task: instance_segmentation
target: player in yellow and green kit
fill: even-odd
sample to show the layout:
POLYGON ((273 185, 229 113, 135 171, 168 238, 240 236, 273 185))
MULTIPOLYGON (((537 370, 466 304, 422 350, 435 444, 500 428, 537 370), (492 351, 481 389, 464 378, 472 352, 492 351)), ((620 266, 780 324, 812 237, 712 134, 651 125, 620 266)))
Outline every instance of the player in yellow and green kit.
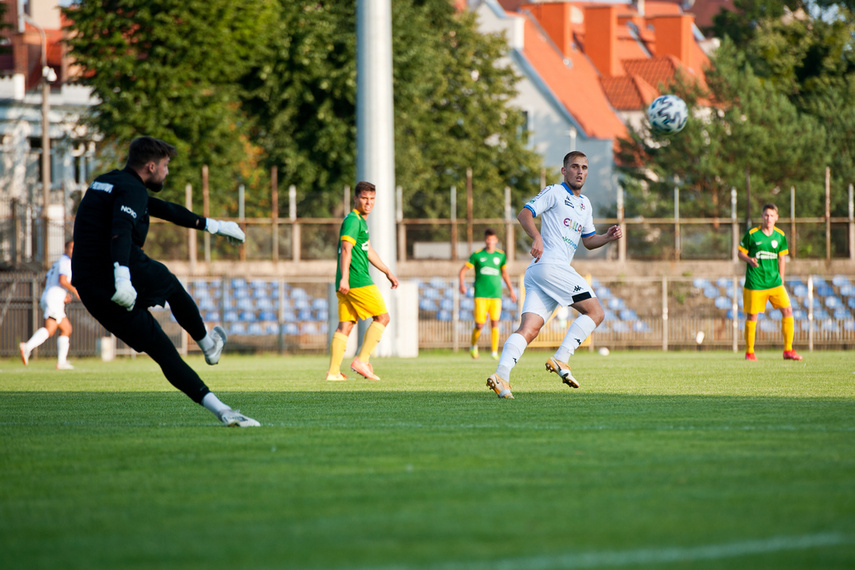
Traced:
POLYGON ((494 230, 488 228, 485 232, 485 248, 473 253, 461 269, 459 275, 459 287, 462 294, 466 292, 464 277, 468 268, 475 268, 474 299, 475 305, 474 309, 475 327, 472 333, 470 353, 475 360, 479 357, 477 342, 489 314, 491 322, 491 355, 494 360, 498 360, 499 322, 501 311, 502 279, 508 287, 512 301, 516 302, 517 299, 506 268, 506 256, 504 252, 497 249, 498 238, 494 230))
POLYGON ((778 219, 778 208, 773 204, 767 204, 763 206, 761 226, 750 229, 743 237, 738 248, 738 257, 747 263, 746 275, 743 293, 743 306, 746 317, 745 330, 746 350, 745 359, 755 361, 756 357, 754 351, 757 315, 764 312, 767 301, 782 312, 782 331, 785 343, 783 354, 783 359, 801 361, 802 357, 793 350, 794 322, 792 309, 789 297, 783 285, 785 272, 785 257, 789 252, 786 238, 783 232, 774 226, 778 219))
POLYGON ((349 334, 357 320, 373 317, 373 321, 365 333, 362 345, 351 365, 352 370, 370 380, 378 380, 369 361, 370 355, 376 347, 390 318, 379 290, 369 275, 369 263, 385 274, 394 290, 398 285, 398 280, 371 246, 366 218, 373 208, 376 192, 375 185, 361 180, 355 187, 354 208, 345 218, 340 229, 337 271, 336 276, 339 324, 331 342, 331 358, 326 380, 338 381, 347 379, 340 370, 349 334))

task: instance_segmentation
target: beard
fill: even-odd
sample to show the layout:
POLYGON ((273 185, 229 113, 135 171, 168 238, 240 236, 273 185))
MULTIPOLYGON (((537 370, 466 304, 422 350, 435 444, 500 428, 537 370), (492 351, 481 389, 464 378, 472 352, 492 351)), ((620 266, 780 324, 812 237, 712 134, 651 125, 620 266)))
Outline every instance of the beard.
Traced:
POLYGON ((156 193, 161 191, 164 186, 164 181, 162 180, 158 182, 151 180, 145 183, 146 188, 156 193))

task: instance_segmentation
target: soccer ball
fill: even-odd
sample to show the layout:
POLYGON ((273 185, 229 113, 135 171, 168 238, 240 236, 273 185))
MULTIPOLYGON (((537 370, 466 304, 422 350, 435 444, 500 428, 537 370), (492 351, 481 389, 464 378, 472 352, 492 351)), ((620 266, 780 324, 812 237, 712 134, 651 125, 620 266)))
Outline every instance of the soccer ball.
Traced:
POLYGON ((688 117, 688 108, 684 101, 680 98, 672 94, 668 94, 656 98, 650 105, 647 112, 649 121, 652 128, 655 132, 663 134, 673 134, 682 130, 686 124, 688 117))

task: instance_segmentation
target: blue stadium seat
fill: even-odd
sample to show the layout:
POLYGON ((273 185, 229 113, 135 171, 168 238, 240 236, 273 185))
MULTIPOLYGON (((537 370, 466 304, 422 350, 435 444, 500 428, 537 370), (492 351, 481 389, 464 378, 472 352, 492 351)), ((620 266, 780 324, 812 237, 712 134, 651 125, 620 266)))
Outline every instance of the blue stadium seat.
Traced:
POLYGON ((206 312, 204 320, 207 322, 219 322, 220 320, 220 315, 218 311, 208 311, 210 312, 206 312))
POLYGON ((826 281, 821 277, 813 274, 812 279, 814 288, 817 288, 826 285, 826 281))
POLYGON ((716 298, 715 303, 715 307, 721 310, 726 310, 732 308, 732 301, 726 297, 722 296, 716 298))
POLYGON ((782 320, 783 316, 781 310, 776 309, 772 309, 766 313, 766 316, 770 319, 775 321, 779 321, 782 320))
POLYGON ((328 299, 324 298, 315 298, 312 302, 312 308, 315 310, 327 310, 329 307, 328 299))
POLYGON ((310 335, 318 334, 321 332, 317 324, 313 322, 304 322, 300 327, 300 333, 303 334, 310 335))
POLYGON ((692 283, 694 287, 699 289, 703 289, 709 286, 711 284, 710 283, 707 279, 703 278, 695 278, 692 283))
POLYGON ((804 310, 793 307, 793 316, 795 320, 806 320, 807 318, 807 314, 804 310))
POLYGON ((431 286, 432 287, 437 289, 446 287, 446 282, 443 278, 439 277, 432 277, 429 282, 431 286))
POLYGON ((622 321, 613 321, 611 325, 612 330, 617 333, 625 333, 630 332, 630 328, 628 324, 622 321))
POLYGON ((251 311, 255 309, 252 299, 248 297, 244 297, 237 300, 236 305, 235 303, 235 308, 242 311, 251 311))
POLYGON ((433 312, 437 310, 436 302, 432 299, 426 298, 422 298, 419 303, 420 310, 429 312, 433 312))
POLYGON ((780 324, 774 321, 767 319, 758 319, 758 326, 762 332, 774 332, 780 330, 780 324))
POLYGON ((716 280, 716 285, 720 288, 727 290, 731 288, 732 284, 732 279, 724 277, 721 277, 716 280))
POLYGON ((814 319, 817 320, 828 320, 831 318, 827 311, 824 309, 816 309, 818 310, 814 310, 814 319))
POLYGON ((440 303, 440 308, 444 311, 449 311, 453 310, 453 300, 448 298, 444 298, 440 303))
MULTIPOLYGON (((737 314, 737 319, 741 321, 745 319, 745 314, 740 309, 737 314)), ((734 314, 732 309, 729 309, 726 314, 726 318, 730 320, 733 320, 733 316, 734 314)))
POLYGON ((850 297, 847 302, 847 306, 850 308, 851 308, 855 309, 855 297, 850 297))
POLYGON ((265 334, 265 328, 259 323, 255 322, 248 325, 247 330, 247 334, 253 336, 260 336, 265 334))
POLYGON ((237 322, 232 324, 228 329, 228 335, 241 336, 246 335, 246 324, 237 322))
POLYGON ((792 291, 795 296, 800 298, 808 296, 808 290, 806 286, 802 284, 792 287, 792 291))
POLYGON ((437 313, 437 319, 441 321, 451 321, 452 319, 452 315, 450 311, 448 310, 442 310, 437 313))
POLYGON ((466 289, 465 296, 468 298, 474 298, 474 287, 466 287, 466 289))
POLYGON ((289 322, 293 322, 297 320, 297 318, 296 313, 292 310, 287 310, 283 311, 283 321, 289 322))
POLYGON ((275 323, 267 323, 264 328, 264 333, 267 335, 278 335, 279 331, 279 325, 275 323))
POLYGON ((850 319, 852 315, 846 308, 841 307, 835 309, 833 314, 833 318, 837 320, 845 320, 850 319))
POLYGON ((322 309, 315 311, 315 320, 320 321, 327 321, 329 318, 329 311, 325 309, 322 309))
POLYGON ((794 287, 801 286, 805 286, 804 282, 799 278, 797 277, 792 277, 794 278, 787 279, 786 284, 787 285, 794 288, 794 287))
POLYGON ((841 299, 833 295, 829 296, 825 299, 825 306, 829 309, 834 309, 839 308, 844 306, 844 305, 841 299))
POLYGON ((638 319, 636 312, 631 309, 624 309, 619 312, 620 320, 630 321, 638 319))
POLYGON ((296 298, 293 302, 293 308, 298 311, 307 310, 311 310, 311 303, 308 298, 296 298))
POLYGON ((206 297, 207 298, 200 299, 197 304, 201 312, 202 311, 215 311, 217 308, 217 304, 212 298, 206 297))
POLYGON ((704 288, 703 293, 706 298, 710 299, 714 299, 720 295, 720 293, 716 287, 710 285, 704 288))
POLYGON ((227 322, 235 322, 239 320, 238 316, 238 312, 233 310, 229 310, 224 313, 224 321, 227 322))
POLYGON ((299 311, 298 316, 298 321, 313 321, 313 315, 311 309, 304 309, 299 311))
POLYGON ((427 299, 438 299, 442 296, 439 291, 433 288, 426 288, 422 296, 427 299))
POLYGON ((615 310, 619 310, 626 307, 625 303, 622 298, 614 297, 607 301, 608 308, 615 310))
POLYGON ((294 336, 300 334, 300 327, 296 323, 290 322, 292 323, 285 323, 282 327, 283 334, 290 335, 294 336))
POLYGON ((500 320, 515 320, 515 314, 511 312, 507 311, 502 311, 500 315, 500 320))
POLYGON ((837 274, 832 279, 832 284, 837 287, 842 287, 846 285, 851 285, 849 278, 843 275, 837 274))
POLYGON ((244 310, 239 313, 239 320, 242 322, 253 322, 256 320, 254 311, 248 311, 244 310))
POLYGON ((466 297, 462 297, 460 301, 460 306, 461 310, 472 311, 474 308, 474 299, 466 297))
POLYGON ((259 313, 259 320, 264 321, 278 321, 277 316, 275 312, 268 310, 264 310, 259 313))
POLYGON ((815 290, 817 295, 824 297, 827 297, 835 294, 833 288, 827 285, 823 284, 824 285, 817 286, 815 290))
POLYGON ((849 284, 845 284, 839 287, 839 292, 841 296, 848 297, 855 297, 855 286, 849 284))
MULTIPOLYGON (((821 308, 821 304, 818 298, 814 297, 813 299, 813 303, 812 304, 814 309, 817 309, 821 308)), ((811 302, 806 297, 803 301, 803 305, 806 309, 811 308, 811 302)))
POLYGON ((256 308, 262 310, 275 310, 277 307, 277 303, 273 300, 269 298, 265 297, 266 298, 261 298, 256 300, 256 308))
POLYGON ((470 310, 461 310, 458 316, 459 320, 462 321, 474 321, 474 313, 470 310))
POLYGON ((849 319, 844 321, 843 322, 843 330, 848 332, 852 332, 855 331, 855 320, 849 319))
POLYGON ((819 330, 826 332, 838 332, 838 328, 837 324, 834 320, 828 319, 824 319, 819 322, 819 330))
POLYGON ((595 292, 598 298, 603 299, 607 299, 611 297, 612 295, 610 289, 607 287, 599 287, 599 288, 595 290, 595 292))
POLYGON ((303 289, 298 287, 294 287, 290 292, 290 297, 295 300, 300 299, 307 299, 309 294, 303 289))
POLYGON ((236 289, 243 289, 248 287, 246 280, 242 278, 233 278, 230 283, 231 288, 236 289))
POLYGON ((651 331, 651 330, 647 323, 643 321, 635 321, 632 326, 633 331, 643 333, 647 333, 651 331))
POLYGON ((612 321, 617 319, 616 315, 613 310, 605 309, 604 312, 604 321, 612 321))

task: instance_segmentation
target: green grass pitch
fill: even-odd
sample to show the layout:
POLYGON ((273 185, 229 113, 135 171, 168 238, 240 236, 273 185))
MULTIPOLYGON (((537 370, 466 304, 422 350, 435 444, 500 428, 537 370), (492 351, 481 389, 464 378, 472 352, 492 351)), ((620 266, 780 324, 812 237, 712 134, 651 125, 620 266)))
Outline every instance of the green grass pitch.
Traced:
POLYGON ((758 352, 758 363, 729 352, 621 352, 605 357, 585 352, 572 357, 573 370, 583 387, 572 392, 543 367, 549 353, 530 350, 512 375, 515 400, 500 400, 484 385, 494 361, 469 359, 467 353, 427 352, 417 359, 375 359, 381 383, 352 378, 343 383, 325 383, 326 356, 225 356, 219 366, 207 367, 199 356, 188 359, 222 400, 263 422, 258 429, 227 429, 169 385, 148 357, 115 361, 78 360, 74 371, 54 371, 52 359, 38 358, 27 368, 10 359, 0 361, 0 549, 3 568, 44 569, 378 568, 431 570, 593 568, 855 568, 855 352, 806 352, 803 363, 782 362, 780 352, 758 352))

